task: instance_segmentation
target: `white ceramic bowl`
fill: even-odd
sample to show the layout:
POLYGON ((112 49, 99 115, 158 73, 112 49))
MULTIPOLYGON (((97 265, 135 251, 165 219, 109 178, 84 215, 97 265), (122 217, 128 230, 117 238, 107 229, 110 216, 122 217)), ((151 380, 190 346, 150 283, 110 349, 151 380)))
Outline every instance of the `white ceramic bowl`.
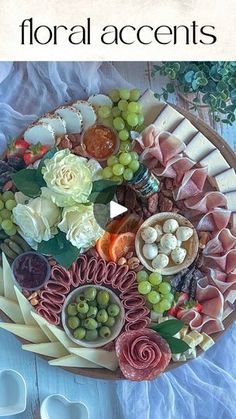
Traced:
POLYGON ((182 264, 175 264, 170 258, 170 262, 167 267, 166 267, 161 270, 161 274, 166 275, 172 275, 177 273, 186 268, 192 264, 196 257, 198 252, 199 242, 197 233, 193 225, 186 218, 181 215, 177 213, 167 212, 156 214, 146 220, 140 227, 136 235, 135 242, 135 247, 137 255, 143 265, 150 271, 155 272, 155 270, 152 266, 151 261, 147 259, 143 256, 142 249, 145 243, 141 236, 141 231, 146 227, 152 227, 157 224, 163 225, 166 220, 171 219, 177 220, 180 226, 189 227, 193 229, 193 234, 191 238, 185 242, 182 242, 182 246, 187 250, 187 254, 182 264))
POLYGON ((120 300, 116 294, 108 288, 98 285, 89 284, 91 285, 85 285, 81 286, 70 293, 64 303, 62 314, 62 321, 63 327, 66 333, 71 340, 81 346, 91 348, 95 348, 103 346, 112 341, 119 335, 121 331, 124 324, 125 316, 125 311, 123 306, 120 300), (117 304, 120 308, 120 313, 117 319, 115 324, 112 329, 112 332, 109 338, 104 338, 100 337, 95 341, 91 341, 81 340, 75 339, 73 335, 67 325, 66 318, 67 317, 66 310, 67 306, 74 301, 76 297, 84 292, 88 287, 95 287, 98 291, 102 290, 108 292, 110 296, 110 302, 117 304))
POLYGON ((21 374, 14 370, 10 369, 0 371, 0 417, 6 417, 19 414, 25 411, 26 407, 26 399, 27 395, 26 384, 24 379, 21 374))
POLYGON ((89 415, 88 410, 84 403, 80 402, 73 402, 69 400, 65 397, 59 394, 55 394, 47 397, 43 400, 40 411, 41 419, 74 419, 72 418, 81 419, 89 419, 89 415))

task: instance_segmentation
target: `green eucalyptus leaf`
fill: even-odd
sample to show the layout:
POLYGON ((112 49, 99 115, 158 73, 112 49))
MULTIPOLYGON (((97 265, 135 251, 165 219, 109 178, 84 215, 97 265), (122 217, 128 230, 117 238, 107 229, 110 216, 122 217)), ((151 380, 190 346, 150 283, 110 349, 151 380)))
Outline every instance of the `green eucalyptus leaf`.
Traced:
POLYGON ((168 336, 162 337, 166 340, 170 347, 171 352, 174 354, 182 353, 188 350, 189 349, 189 345, 187 343, 180 339, 174 338, 176 337, 168 336))
POLYGON ((172 336, 179 332, 182 328, 183 328, 184 324, 182 321, 175 319, 171 319, 169 320, 168 320, 159 324, 152 326, 152 329, 159 333, 162 337, 165 333, 165 337, 167 335, 172 336))
POLYGON ((41 191, 41 187, 46 185, 45 181, 43 179, 39 179, 38 177, 38 173, 37 169, 23 169, 11 175, 11 177, 14 183, 18 190, 24 194, 29 197, 34 198, 40 195, 41 191))
POLYGON ((108 180, 99 180, 93 182, 93 185, 91 193, 88 199, 89 201, 90 202, 100 204, 107 204, 112 201, 116 192, 119 183, 108 180))

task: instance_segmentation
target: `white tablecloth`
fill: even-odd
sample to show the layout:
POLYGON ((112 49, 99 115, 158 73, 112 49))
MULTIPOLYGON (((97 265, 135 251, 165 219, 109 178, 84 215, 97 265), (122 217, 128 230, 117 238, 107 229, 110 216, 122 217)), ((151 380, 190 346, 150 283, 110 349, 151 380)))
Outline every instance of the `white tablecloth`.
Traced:
MULTIPOLYGON (((205 354, 184 366, 162 375, 153 382, 134 383, 125 381, 117 382, 112 382, 108 385, 112 388, 114 411, 111 419, 236 419, 236 328, 235 323, 216 344, 205 354)), ((51 62, 29 63, 0 63, 0 154, 4 149, 8 138, 13 138, 38 116, 60 104, 101 91, 105 92, 113 87, 129 86, 109 63, 61 63, 51 62)), ((101 381, 99 387, 101 401, 89 400, 90 403, 109 404, 112 400, 103 400, 103 395, 107 389, 107 384, 101 381)), ((88 387, 91 380, 81 377, 79 381, 88 387)), ((0 352, 7 350, 1 341, 0 352)), ((110 419, 104 412, 104 419, 110 419)), ((48 365, 48 374, 50 374, 50 368, 48 365)))

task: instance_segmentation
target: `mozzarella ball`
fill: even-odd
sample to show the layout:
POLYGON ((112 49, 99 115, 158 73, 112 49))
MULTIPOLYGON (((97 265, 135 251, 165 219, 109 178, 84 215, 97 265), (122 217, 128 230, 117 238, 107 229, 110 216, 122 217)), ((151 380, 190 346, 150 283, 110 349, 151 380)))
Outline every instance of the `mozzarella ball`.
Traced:
POLYGON ((163 225, 163 229, 164 233, 174 233, 177 229, 179 226, 178 222, 176 221, 178 220, 173 219, 169 219, 165 221, 163 225))
POLYGON ((169 257, 167 255, 163 254, 158 254, 152 262, 152 267, 156 270, 161 270, 166 267, 169 263, 169 257))
POLYGON ((171 249, 164 247, 160 245, 158 247, 158 252, 166 255, 170 255, 171 251, 171 249))
POLYGON ((162 226, 158 224, 157 223, 154 227, 154 229, 155 229, 157 233, 157 237, 156 242, 159 242, 163 234, 162 226))
POLYGON ((179 226, 176 232, 176 236, 178 240, 182 241, 186 241, 190 238, 192 237, 193 233, 193 229, 189 227, 187 227, 181 226, 180 228, 179 226))
POLYGON ((141 230, 141 236, 145 243, 154 243, 156 241, 157 237, 157 231, 152 227, 146 227, 141 230))
POLYGON ((184 260, 186 256, 187 252, 186 249, 180 247, 176 247, 171 253, 171 258, 175 264, 181 264, 184 260))
POLYGON ((177 246, 175 247, 181 247, 182 243, 182 241, 181 240, 177 240, 177 246))
POLYGON ((177 244, 177 239, 174 234, 168 233, 163 235, 160 241, 161 246, 165 248, 170 249, 172 250, 176 248, 177 244))
POLYGON ((154 243, 148 244, 150 243, 146 243, 146 245, 145 243, 142 250, 143 254, 143 255, 146 259, 151 260, 152 260, 157 256, 158 252, 158 248, 156 244, 154 243))

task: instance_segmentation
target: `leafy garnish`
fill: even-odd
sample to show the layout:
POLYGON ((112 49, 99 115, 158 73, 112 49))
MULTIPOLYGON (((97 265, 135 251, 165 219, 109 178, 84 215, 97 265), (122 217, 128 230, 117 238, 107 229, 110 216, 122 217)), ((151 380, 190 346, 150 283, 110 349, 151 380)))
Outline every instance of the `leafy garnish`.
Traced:
POLYGON ((67 269, 71 267, 72 263, 76 260, 79 255, 81 250, 71 244, 66 238, 66 234, 60 231, 58 234, 48 241, 42 241, 38 246, 38 251, 43 254, 51 256, 56 259, 58 263, 67 269))
POLYGON ((118 183, 108 180, 99 180, 93 182, 93 185, 91 193, 88 199, 91 202, 97 204, 103 204, 105 205, 112 201, 113 198, 117 189, 118 183))
POLYGON ((183 328, 184 324, 182 321, 176 319, 171 319, 156 325, 152 325, 151 328, 159 334, 166 340, 170 347, 171 352, 174 353, 182 353, 189 349, 189 345, 185 342, 182 340, 175 337, 173 336, 175 335, 183 328))
POLYGON ((182 353, 188 350, 189 349, 189 345, 185 342, 183 340, 170 336, 162 336, 167 342, 169 344, 171 352, 174 354, 182 353))
POLYGON ((41 187, 46 186, 46 184, 43 178, 41 179, 38 178, 38 170, 36 169, 23 169, 13 174, 12 173, 11 177, 14 183, 18 190, 24 194, 29 197, 34 198, 40 195, 41 189, 41 187))

